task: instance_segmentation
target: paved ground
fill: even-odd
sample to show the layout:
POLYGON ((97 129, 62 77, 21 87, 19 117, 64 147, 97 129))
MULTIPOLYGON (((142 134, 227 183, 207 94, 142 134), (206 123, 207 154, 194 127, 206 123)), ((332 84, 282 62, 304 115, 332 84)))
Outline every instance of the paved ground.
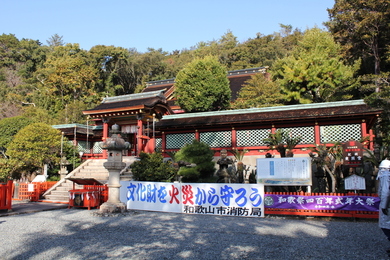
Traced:
POLYGON ((304 219, 298 218, 278 217, 254 218, 181 214, 141 211, 130 211, 126 214, 107 217, 97 216, 98 210, 89 210, 82 208, 67 209, 67 205, 36 202, 18 202, 13 207, 12 212, 2 214, 0 218, 0 259, 27 259, 31 260, 52 259, 183 259, 191 260, 212 259, 305 259, 356 260, 389 259, 385 251, 390 245, 380 230, 376 221, 311 218, 304 219))
POLYGON ((43 211, 54 210, 68 207, 68 204, 62 204, 52 203, 40 202, 18 201, 16 201, 16 200, 12 202, 12 210, 10 211, 4 210, 0 211, 0 217, 7 216, 23 214, 38 212, 43 211))

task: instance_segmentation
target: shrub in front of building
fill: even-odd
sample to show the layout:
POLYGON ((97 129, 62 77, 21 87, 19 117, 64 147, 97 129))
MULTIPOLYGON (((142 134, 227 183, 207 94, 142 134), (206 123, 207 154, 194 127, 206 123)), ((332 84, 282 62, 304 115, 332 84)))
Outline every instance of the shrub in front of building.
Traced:
POLYGON ((213 160, 214 153, 206 143, 193 140, 192 143, 187 144, 176 153, 175 158, 178 161, 182 161, 194 164, 194 167, 181 167, 179 170, 178 175, 182 177, 182 182, 198 182, 202 180, 209 179, 212 177, 215 171, 215 164, 213 160))
POLYGON ((172 167, 172 163, 170 161, 164 162, 162 154, 159 152, 155 152, 151 154, 140 152, 140 160, 136 161, 132 164, 131 169, 133 176, 134 180, 141 181, 169 182, 173 180, 176 170, 172 167))

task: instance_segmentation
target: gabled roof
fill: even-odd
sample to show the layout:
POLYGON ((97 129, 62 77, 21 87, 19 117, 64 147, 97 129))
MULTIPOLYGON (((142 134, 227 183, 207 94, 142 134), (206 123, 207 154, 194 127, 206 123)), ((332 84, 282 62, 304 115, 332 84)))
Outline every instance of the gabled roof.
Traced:
POLYGON ((139 113, 143 113, 145 109, 145 111, 154 111, 151 113, 158 113, 163 114, 172 112, 167 103, 166 98, 163 93, 164 93, 165 89, 164 90, 152 91, 152 92, 132 94, 105 98, 98 106, 92 109, 87 110, 83 111, 83 115, 89 115, 94 118, 95 117, 106 117, 130 115, 135 115, 139 113))

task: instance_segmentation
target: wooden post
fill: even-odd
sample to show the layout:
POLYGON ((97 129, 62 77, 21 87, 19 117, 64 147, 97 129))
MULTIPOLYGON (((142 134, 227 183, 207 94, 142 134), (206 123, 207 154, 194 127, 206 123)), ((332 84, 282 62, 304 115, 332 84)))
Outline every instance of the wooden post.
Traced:
POLYGON ((232 127, 231 133, 232 141, 231 146, 233 147, 237 147, 237 142, 236 131, 234 127, 232 127))
POLYGON ((141 115, 138 117, 137 124, 138 129, 137 134, 137 148, 136 155, 139 156, 141 151, 143 150, 143 138, 142 140, 143 132, 143 126, 142 117, 141 115))
POLYGON ((314 130, 315 144, 319 145, 321 142, 320 131, 320 127, 316 121, 315 123, 314 130))
MULTIPOLYGON (((103 142, 108 138, 109 130, 108 124, 108 120, 104 120, 106 121, 103 121, 103 136, 102 140, 103 142)), ((107 149, 106 151, 104 148, 103 153, 103 159, 107 159, 108 157, 107 149)))

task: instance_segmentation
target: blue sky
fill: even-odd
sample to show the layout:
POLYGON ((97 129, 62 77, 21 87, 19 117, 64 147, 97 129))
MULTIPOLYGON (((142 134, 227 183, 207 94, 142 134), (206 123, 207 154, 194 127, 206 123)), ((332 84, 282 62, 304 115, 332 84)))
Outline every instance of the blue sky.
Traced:
POLYGON ((280 30, 279 24, 286 24, 302 30, 316 26, 320 28, 324 28, 322 23, 328 20, 327 8, 332 8, 335 0, 278 0, 274 1, 254 0, 239 1, 227 0, 198 0, 194 1, 184 0, 151 0, 147 1, 117 0, 2 0, 0 5, 2 10, 0 17, 0 34, 13 34, 19 39, 24 38, 38 40, 44 44, 54 34, 61 35, 65 43, 79 43, 81 48, 87 50, 96 45, 111 45, 127 48, 135 48, 140 52, 146 52, 147 48, 162 49, 168 52, 175 50, 188 49, 202 41, 206 42, 219 39, 223 35, 230 30, 236 36, 238 41, 242 42, 256 37, 257 32, 266 35, 280 30))

